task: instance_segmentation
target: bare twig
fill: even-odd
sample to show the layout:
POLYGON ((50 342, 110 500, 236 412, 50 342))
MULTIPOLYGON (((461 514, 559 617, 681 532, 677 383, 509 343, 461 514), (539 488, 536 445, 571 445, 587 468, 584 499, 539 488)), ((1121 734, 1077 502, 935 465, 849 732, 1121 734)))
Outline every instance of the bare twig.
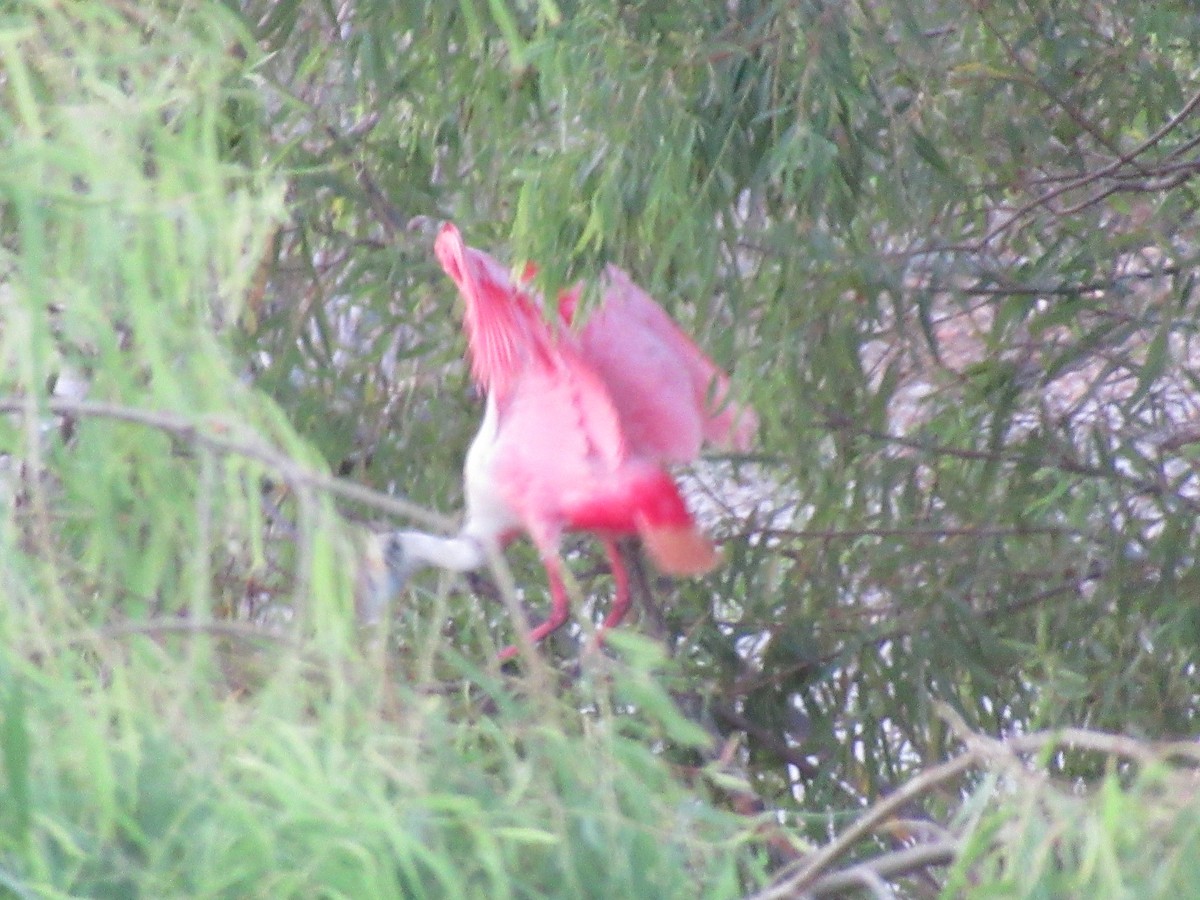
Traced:
POLYGON ((739 712, 732 703, 719 703, 713 705, 712 710, 714 717, 723 723, 726 727, 744 732, 756 741, 765 749, 796 769, 804 778, 815 779, 822 770, 816 765, 798 748, 789 746, 785 740, 774 732, 757 725, 749 718, 739 712))
MULTIPOLYGON (((51 413, 59 415, 114 419, 159 430, 183 441, 199 444, 221 453, 240 456, 260 462, 272 470, 291 487, 321 491, 385 513, 418 521, 432 528, 448 530, 453 526, 448 520, 408 501, 386 495, 358 484, 311 470, 297 463, 289 456, 253 438, 240 439, 229 435, 230 425, 213 417, 197 420, 176 413, 125 406, 120 404, 55 397, 40 401, 40 406, 51 413)), ((30 399, 18 397, 0 397, 0 413, 23 413, 28 411, 30 399)))
POLYGON ((872 806, 855 822, 832 841, 805 859, 795 868, 785 869, 772 885, 746 900, 779 900, 786 897, 792 897, 812 886, 823 871, 852 848, 857 842, 868 835, 881 823, 899 811, 908 803, 945 782, 958 778, 978 764, 977 754, 970 749, 958 756, 918 774, 872 806))
POLYGON ((1060 209, 1057 215, 1064 216, 1071 216, 1093 206, 1118 193, 1146 193, 1166 191, 1178 186, 1191 178, 1196 173, 1192 170, 1178 171, 1173 175, 1156 182, 1146 179, 1135 181, 1121 181, 1074 205, 1060 209))
MULTIPOLYGON (((1113 290, 1127 282, 1135 282, 1177 276, 1183 272, 1182 266, 1168 265, 1156 270, 1130 272, 1107 278, 1073 284, 1036 284, 998 283, 993 286, 972 286, 947 288, 955 293, 970 296, 998 297, 1021 296, 1031 296, 1038 297, 1059 296, 1073 297, 1081 295, 1113 290)), ((985 270, 976 276, 1000 280, 997 274, 985 270)), ((1109 310, 1094 310, 1100 314, 1109 314, 1109 310)))
MULTIPOLYGON (((880 442, 908 448, 937 456, 946 456, 959 459, 1010 464, 1029 463, 1028 459, 1015 454, 953 446, 865 427, 856 420, 840 413, 830 413, 823 425, 831 430, 849 431, 880 442)), ((1043 467, 1081 476, 1125 483, 1140 493, 1157 497, 1167 497, 1191 509, 1200 509, 1200 505, 1191 498, 1170 491, 1168 486, 1158 482, 1125 474, 1114 469, 1107 469, 1091 464, 1067 454, 1065 449, 1055 456, 1047 455, 1036 461, 1043 467)))
POLYGON ((970 729, 957 711, 944 702, 936 702, 935 709, 958 739, 979 757, 994 761, 1009 761, 1016 756, 1038 753, 1054 747, 1065 747, 1135 760, 1143 764, 1174 758, 1200 763, 1200 741, 1142 741, 1128 736, 1072 727, 1043 731, 1001 739, 990 738, 970 729))
POLYGON ((922 871, 931 867, 945 865, 954 861, 959 850, 958 841, 946 840, 902 849, 884 854, 819 879, 810 886, 807 893, 813 897, 822 897, 835 895, 862 885, 870 875, 880 881, 891 880, 922 871))
POLYGON ((801 540, 854 540, 865 537, 901 537, 917 539, 922 538, 955 538, 990 539, 998 537, 1018 537, 1048 535, 1071 536, 1087 536, 1081 529, 1058 526, 966 526, 928 527, 915 525, 910 527, 899 526, 885 527, 806 529, 773 528, 749 529, 736 536, 740 539, 751 537, 767 537, 790 538, 801 540))
POLYGON ((985 4, 977 0, 973 4, 983 26, 1000 45, 1011 62, 1020 72, 1026 83, 1033 86, 1064 112, 1073 122, 1090 135, 1098 144, 1114 153, 1118 152, 1107 136, 1074 105, 1056 91, 1025 62, 1020 51, 984 13, 985 4))
MULTIPOLYGON (((1009 618, 1039 607, 1054 599, 1079 592, 1086 582, 1105 577, 1107 571, 1098 564, 1078 573, 1068 575, 1061 582, 1022 598, 980 611, 978 617, 981 622, 989 624, 1009 618)), ((855 653, 868 646, 879 648, 909 635, 918 627, 922 627, 921 623, 911 624, 900 619, 896 626, 862 638, 855 648, 855 653)), ((844 645, 838 647, 812 660, 805 660, 803 664, 791 667, 784 672, 811 667, 825 666, 837 661, 846 651, 844 645)), ((924 627, 930 627, 928 623, 924 623, 924 627)))
POLYGON ((1062 195, 1113 176, 1122 168, 1128 165, 1143 153, 1155 146, 1164 137, 1195 112, 1200 105, 1200 93, 1197 93, 1154 134, 1130 150, 1121 154, 1109 164, 1100 169, 1082 174, 1033 199, 1017 209, 1014 213, 988 231, 979 242, 979 247, 984 247, 1001 233, 1034 210, 1047 204, 1062 195))
POLYGON ((76 646, 100 640, 139 635, 152 636, 168 633, 228 637, 251 641, 262 641, 298 648, 299 644, 285 633, 258 626, 232 621, 172 618, 112 623, 69 633, 56 638, 55 643, 65 646, 76 646))
POLYGON ((857 885, 876 885, 875 879, 893 878, 931 866, 952 862, 958 849, 955 840, 951 838, 884 855, 841 872, 821 875, 835 862, 907 804, 944 783, 956 779, 972 769, 992 765, 1025 767, 1020 757, 1065 747, 1133 760, 1143 765, 1170 759, 1181 759, 1200 765, 1200 741, 1148 742, 1127 736, 1071 727, 997 739, 972 731, 958 713, 946 703, 936 703, 935 710, 965 747, 961 754, 920 773, 868 808, 861 817, 825 846, 800 861, 781 870, 772 884, 746 900, 779 900, 801 896, 822 896, 857 885))

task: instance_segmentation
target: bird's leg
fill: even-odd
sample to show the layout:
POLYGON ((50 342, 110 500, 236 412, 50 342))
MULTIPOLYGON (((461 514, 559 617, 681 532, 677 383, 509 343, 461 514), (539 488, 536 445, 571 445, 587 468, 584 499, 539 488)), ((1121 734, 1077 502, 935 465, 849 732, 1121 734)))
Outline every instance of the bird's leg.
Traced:
POLYGON ((604 641, 604 633, 619 624, 627 613, 631 603, 628 575, 618 547, 617 541, 610 537, 603 537, 602 540, 613 577, 615 588, 613 600, 608 614, 595 634, 596 645, 601 646, 604 641))
POLYGON ((670 631, 664 619, 662 608, 656 601, 651 579, 646 570, 643 550, 637 538, 628 537, 618 541, 618 550, 628 572, 631 599, 636 599, 638 605, 640 629, 650 636, 671 646, 668 638, 670 631))
MULTIPOLYGON (((565 623, 569 614, 569 605, 568 596, 561 569, 562 564, 557 555, 544 555, 542 561, 547 573, 552 603, 552 608, 549 617, 530 631, 529 637, 530 643, 538 643, 565 623)), ((500 652, 499 659, 503 662, 516 656, 519 651, 517 645, 510 645, 500 652)))
POLYGON ((604 537, 603 542, 612 573, 615 587, 614 597, 609 614, 603 621, 600 632, 618 625, 627 613, 631 602, 631 597, 627 572, 619 551, 616 540, 610 537, 604 537))

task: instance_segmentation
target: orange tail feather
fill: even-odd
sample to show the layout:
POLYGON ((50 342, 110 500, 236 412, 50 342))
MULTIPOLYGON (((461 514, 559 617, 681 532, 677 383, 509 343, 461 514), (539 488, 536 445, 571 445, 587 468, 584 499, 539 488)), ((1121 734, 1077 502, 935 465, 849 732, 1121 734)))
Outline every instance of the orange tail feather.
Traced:
POLYGON ((703 574, 713 569, 721 559, 713 544, 697 527, 674 481, 666 471, 654 467, 644 474, 635 492, 637 510, 634 516, 634 524, 656 566, 664 573, 689 576, 703 574))
POLYGON ((677 525, 651 525, 640 518, 639 523, 639 533, 655 565, 664 573, 688 576, 702 575, 710 571, 721 562, 721 554, 711 541, 691 524, 677 525))

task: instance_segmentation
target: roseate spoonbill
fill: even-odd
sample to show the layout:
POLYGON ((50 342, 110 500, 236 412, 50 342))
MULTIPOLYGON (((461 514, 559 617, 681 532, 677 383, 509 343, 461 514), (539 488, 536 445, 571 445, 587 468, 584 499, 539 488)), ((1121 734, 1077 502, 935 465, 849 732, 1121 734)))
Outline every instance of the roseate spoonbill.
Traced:
MULTIPOLYGON (((416 570, 428 564, 462 572, 484 565, 488 555, 523 530, 532 539, 547 573, 552 603, 551 615, 529 633, 531 641, 539 641, 566 622, 569 607, 558 546, 564 531, 589 531, 603 541, 615 582, 615 599, 601 629, 618 625, 630 603, 627 574, 615 547, 617 536, 639 534, 656 566, 668 574, 695 575, 711 570, 719 558, 711 542, 699 531, 664 463, 694 460, 704 440, 745 451, 757 426, 753 412, 728 402, 728 380, 655 302, 616 267, 609 267, 601 306, 577 336, 569 330, 580 290, 565 293, 558 304, 562 326, 553 334, 524 285, 514 284, 503 267, 487 254, 465 245, 453 224, 444 225, 435 243, 435 254, 465 300, 464 322, 473 377, 486 393, 485 418, 465 458, 466 518, 460 534, 446 538, 410 530, 378 535, 367 561, 366 617, 373 618, 416 570)), ((512 645, 500 653, 503 660, 517 653, 512 645)))

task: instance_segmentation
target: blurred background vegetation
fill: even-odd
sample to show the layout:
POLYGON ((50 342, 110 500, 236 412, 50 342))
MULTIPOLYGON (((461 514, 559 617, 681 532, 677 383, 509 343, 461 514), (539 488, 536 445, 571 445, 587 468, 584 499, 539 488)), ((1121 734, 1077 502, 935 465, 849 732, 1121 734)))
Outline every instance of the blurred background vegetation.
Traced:
MULTIPOLYGON (((0 897, 385 897, 1200 896, 1200 675, 1198 238, 1200 21, 1190 3, 862 0, 325 2, 290 0, 9 0, 0 11, 0 897), (728 565, 703 581, 639 580, 639 616, 598 656, 575 626, 514 673, 492 661, 512 633, 495 578, 421 578, 380 629, 359 629, 351 610, 362 533, 416 521, 439 528, 461 508, 461 461, 482 411, 465 369, 456 293, 431 256, 432 234, 443 219, 506 262, 537 260, 548 293, 616 261, 652 292, 732 376, 764 422, 754 456, 708 459, 680 477, 725 548, 728 565)), ((596 546, 581 539, 567 557, 589 601, 575 619, 599 621, 612 588, 596 546)), ((527 547, 508 554, 521 601, 544 609, 544 577, 527 547)))

